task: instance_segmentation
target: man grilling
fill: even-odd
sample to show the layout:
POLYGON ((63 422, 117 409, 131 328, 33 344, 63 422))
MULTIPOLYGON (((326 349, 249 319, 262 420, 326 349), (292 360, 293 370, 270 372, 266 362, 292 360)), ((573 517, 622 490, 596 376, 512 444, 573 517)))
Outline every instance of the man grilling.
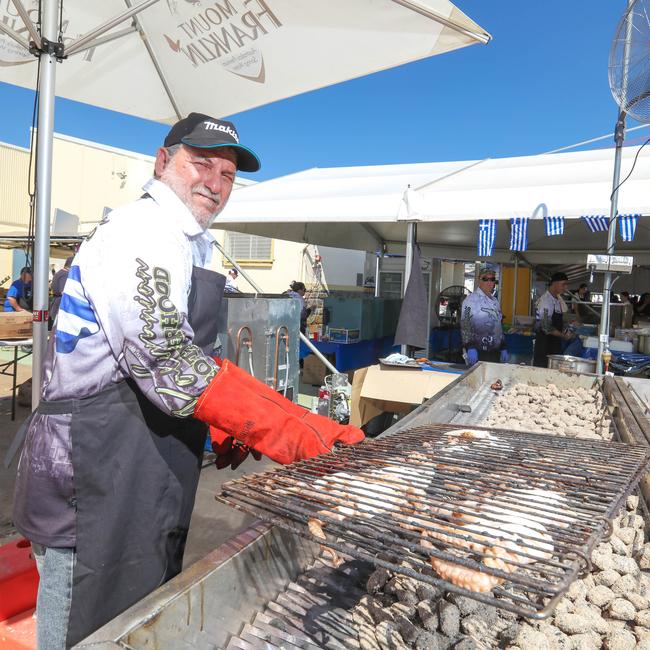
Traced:
POLYGON ((507 363, 508 357, 505 338, 503 334, 502 325, 503 316, 498 299, 493 295, 496 281, 496 274, 492 267, 485 265, 479 269, 478 285, 475 291, 463 301, 461 308, 461 333, 467 365, 471 366, 480 361, 486 361, 507 363))
POLYGON ((574 338, 573 332, 567 328, 568 324, 564 322, 568 308, 561 294, 566 292, 568 284, 568 276, 562 272, 556 272, 551 277, 547 291, 539 299, 536 306, 535 337, 533 365, 540 367, 548 367, 548 355, 562 354, 568 342, 574 338))
POLYGON ((238 170, 253 172, 261 167, 257 156, 240 142, 234 124, 194 112, 173 126, 156 155, 154 177, 139 200, 111 212, 82 244, 69 271, 45 361, 41 404, 27 422, 26 438, 18 469, 13 518, 17 529, 32 542, 40 574, 37 614, 37 639, 39 649, 57 650, 74 644, 180 572, 208 425, 218 430, 219 453, 226 455, 251 448, 278 462, 287 463, 329 452, 335 441, 352 444, 364 438, 358 429, 310 414, 227 361, 218 365, 211 356, 226 278, 207 269, 214 241, 207 230, 226 204, 238 170))

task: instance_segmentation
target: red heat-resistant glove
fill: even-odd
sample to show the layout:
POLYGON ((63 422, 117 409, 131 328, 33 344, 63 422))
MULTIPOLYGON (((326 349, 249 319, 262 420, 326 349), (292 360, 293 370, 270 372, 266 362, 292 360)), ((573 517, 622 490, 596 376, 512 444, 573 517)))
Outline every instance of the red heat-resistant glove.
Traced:
POLYGON ((215 462, 217 469, 222 469, 229 466, 234 470, 244 461, 250 452, 254 459, 258 461, 263 457, 259 452, 240 443, 224 432, 214 427, 210 426, 210 436, 212 448, 217 457, 215 462))
POLYGON ((341 425, 327 418, 314 414, 295 404, 227 360, 199 398, 194 413, 194 417, 208 424, 236 440, 281 464, 286 464, 330 452, 335 442, 354 444, 364 440, 364 433, 359 429, 349 425, 341 425))

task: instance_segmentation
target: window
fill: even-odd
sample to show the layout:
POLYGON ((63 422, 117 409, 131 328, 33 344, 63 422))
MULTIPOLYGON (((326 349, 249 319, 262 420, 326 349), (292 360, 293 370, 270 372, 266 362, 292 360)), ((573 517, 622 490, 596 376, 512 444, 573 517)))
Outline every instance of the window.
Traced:
POLYGON ((238 262, 255 265, 271 265, 273 262, 273 240, 270 238, 246 234, 227 232, 226 235, 225 247, 228 254, 238 262))
POLYGON ((379 293, 380 297, 389 298, 402 298, 402 272, 394 272, 380 271, 380 289, 379 293))

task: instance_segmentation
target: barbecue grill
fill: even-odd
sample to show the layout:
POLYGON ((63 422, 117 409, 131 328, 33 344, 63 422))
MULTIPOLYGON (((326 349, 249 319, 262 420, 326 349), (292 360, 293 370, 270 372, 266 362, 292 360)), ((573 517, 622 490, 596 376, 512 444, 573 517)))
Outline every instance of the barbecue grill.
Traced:
MULTIPOLYGON (((318 514, 329 543, 374 554, 371 562, 352 558, 337 568, 326 568, 318 557, 321 540, 305 534, 307 521, 324 508, 313 500, 325 496, 312 479, 309 494, 297 504, 309 513, 287 519, 283 511, 297 496, 293 493, 268 495, 271 501, 280 500, 282 512, 267 515, 288 522, 287 528, 260 522, 227 542, 82 642, 79 648, 161 648, 212 650, 216 648, 344 648, 379 647, 363 643, 364 629, 372 634, 378 625, 348 612, 351 600, 360 597, 358 589, 378 563, 395 564, 395 554, 376 553, 377 544, 392 547, 393 542, 378 540, 378 525, 387 520, 398 531, 388 530, 405 549, 397 565, 409 556, 411 570, 422 571, 417 584, 426 589, 436 589, 420 577, 439 579, 427 564, 429 557, 446 553, 481 567, 482 556, 439 542, 432 549, 422 548, 407 531, 396 525, 392 512, 361 518, 350 539, 346 526, 318 514), (354 618, 357 636, 350 636, 350 616, 354 618), (301 529, 298 535, 288 527, 301 529)), ((550 589, 561 590, 571 574, 585 570, 592 540, 607 534, 606 521, 635 480, 633 462, 644 463, 638 447, 536 436, 537 446, 527 436, 491 430, 501 440, 481 444, 481 457, 486 465, 478 483, 489 489, 504 471, 511 486, 526 476, 559 493, 566 485, 567 496, 558 513, 551 504, 538 506, 553 543, 553 558, 519 567, 489 596, 540 614, 550 589), (500 452, 506 443, 519 450, 528 441, 518 457, 519 469, 505 468, 506 454, 500 452), (538 585, 538 592, 521 591, 520 579, 538 585), (568 529, 561 527, 562 515, 578 523, 568 529), (622 462, 627 474, 618 474, 617 463, 622 462), (588 449, 585 465, 577 454, 588 449), (562 471, 547 460, 561 460, 562 471), (528 600, 523 603, 512 599, 508 593, 528 600), (570 551, 583 549, 584 556, 570 551), (596 513, 586 522, 587 513, 596 513), (541 568, 549 568, 550 577, 541 568)), ((399 463, 398 458, 409 451, 396 442, 404 431, 424 426, 434 430, 433 440, 440 440, 448 428, 478 427, 495 396, 489 387, 499 377, 506 389, 514 383, 554 384, 559 387, 598 387, 594 377, 511 365, 479 363, 454 383, 392 427, 376 441, 391 445, 376 448, 382 462, 369 468, 360 461, 355 466, 350 459, 363 448, 338 450, 333 456, 320 459, 319 479, 346 468, 369 474, 379 466, 399 463), (432 427, 430 423, 447 423, 451 427, 432 427)), ((632 395, 620 391, 619 378, 608 378, 602 387, 616 437, 625 442, 647 444, 650 424, 632 395)), ((445 464, 475 469, 475 447, 470 455, 460 450, 445 454, 445 464)), ((454 474, 457 490, 450 489, 452 502, 473 473, 463 482, 454 474)), ((504 487, 497 503, 516 508, 504 487)), ((401 465, 409 470, 396 472, 396 478, 411 473, 411 465, 401 465)), ((453 472, 438 467, 438 480, 453 472)), ((289 469, 305 473, 305 463, 289 469)), ((486 594, 475 594, 482 601, 486 594)))
POLYGON ((649 448, 495 430, 473 433, 447 425, 428 425, 275 470, 226 483, 218 499, 276 525, 307 536, 343 554, 531 618, 546 618, 578 575, 591 569, 589 557, 596 544, 608 534, 609 523, 645 472, 650 461, 649 448), (482 582, 497 586, 482 593, 441 578, 432 565, 451 571, 449 564, 462 568, 466 583, 482 582))

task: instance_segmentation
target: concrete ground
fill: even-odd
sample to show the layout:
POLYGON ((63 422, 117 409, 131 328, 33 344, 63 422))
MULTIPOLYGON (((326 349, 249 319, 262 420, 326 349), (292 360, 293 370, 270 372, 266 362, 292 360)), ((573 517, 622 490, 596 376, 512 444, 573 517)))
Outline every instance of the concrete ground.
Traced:
MULTIPOLYGON (((234 535, 246 528, 254 521, 253 517, 217 502, 214 497, 220 490, 222 483, 242 476, 248 473, 259 472, 275 464, 265 459, 257 462, 250 456, 237 470, 233 471, 229 469, 217 470, 213 464, 207 463, 202 472, 189 534, 184 563, 185 569, 234 535)), ((18 534, 11 522, 11 511, 17 459, 8 470, 2 464, 6 452, 18 428, 29 414, 30 409, 18 406, 15 420, 11 421, 11 378, 0 375, 0 544, 16 538, 18 534)), ((30 357, 19 365, 18 376, 19 383, 31 376, 30 357)), ((313 393, 312 387, 307 387, 306 392, 313 393)))

